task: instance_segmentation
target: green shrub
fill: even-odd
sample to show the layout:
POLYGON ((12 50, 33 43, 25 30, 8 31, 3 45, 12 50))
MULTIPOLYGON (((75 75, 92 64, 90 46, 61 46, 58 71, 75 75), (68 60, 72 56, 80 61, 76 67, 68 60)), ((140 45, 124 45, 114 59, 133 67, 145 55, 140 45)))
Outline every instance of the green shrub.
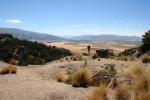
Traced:
POLYGON ((7 36, 6 34, 1 34, 0 37, 0 60, 4 60, 2 61, 8 62, 12 59, 16 59, 13 55, 13 54, 15 50, 16 49, 20 47, 18 46, 25 46, 25 58, 24 62, 27 64, 44 64, 50 61, 59 59, 63 57, 72 55, 72 53, 67 49, 62 48, 58 48, 55 46, 47 46, 41 43, 33 42, 25 40, 21 40, 16 38, 14 38, 10 35, 7 36))

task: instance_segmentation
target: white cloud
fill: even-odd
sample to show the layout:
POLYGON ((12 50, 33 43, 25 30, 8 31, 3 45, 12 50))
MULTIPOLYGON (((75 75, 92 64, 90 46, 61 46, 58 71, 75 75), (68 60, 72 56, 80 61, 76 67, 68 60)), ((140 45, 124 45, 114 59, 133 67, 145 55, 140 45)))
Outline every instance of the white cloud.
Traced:
POLYGON ((17 19, 9 19, 5 20, 7 22, 5 23, 15 24, 19 24, 23 23, 21 20, 17 19))

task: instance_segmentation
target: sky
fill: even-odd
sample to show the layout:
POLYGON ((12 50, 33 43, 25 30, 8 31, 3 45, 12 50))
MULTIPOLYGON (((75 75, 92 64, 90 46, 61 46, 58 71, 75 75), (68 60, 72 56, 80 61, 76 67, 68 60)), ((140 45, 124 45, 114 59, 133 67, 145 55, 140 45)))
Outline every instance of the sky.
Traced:
POLYGON ((89 35, 90 35, 112 34, 116 35, 139 36, 143 35, 144 33, 150 29, 150 10, 149 6, 150 4, 150 0, 0 0, 0 27, 15 28, 45 33, 54 35, 63 36, 89 35))

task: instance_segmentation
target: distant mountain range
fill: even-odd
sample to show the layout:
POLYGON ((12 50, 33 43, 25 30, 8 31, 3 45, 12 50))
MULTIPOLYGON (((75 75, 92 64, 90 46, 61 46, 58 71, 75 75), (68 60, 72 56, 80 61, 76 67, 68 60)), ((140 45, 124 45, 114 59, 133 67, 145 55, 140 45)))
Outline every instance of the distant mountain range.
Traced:
POLYGON ((75 36, 70 38, 70 39, 78 41, 117 41, 115 42, 127 41, 131 42, 134 41, 132 42, 137 41, 141 41, 141 37, 133 36, 126 36, 112 35, 83 35, 81 36, 75 36))
POLYGON ((14 28, 0 28, 0 34, 5 34, 3 33, 11 34, 15 37, 20 38, 18 39, 23 39, 37 41, 62 41, 66 39, 58 36, 50 35, 48 34, 35 32, 23 30, 14 28))
POLYGON ((21 30, 23 29, 9 28, 0 28, 0 34, 2 34, 6 33, 11 34, 15 37, 20 38, 18 39, 23 39, 37 41, 107 41, 122 42, 128 41, 131 42, 141 41, 141 37, 133 36, 127 36, 111 35, 89 35, 75 36, 67 38, 65 38, 61 37, 48 34, 35 32, 31 31, 21 30))

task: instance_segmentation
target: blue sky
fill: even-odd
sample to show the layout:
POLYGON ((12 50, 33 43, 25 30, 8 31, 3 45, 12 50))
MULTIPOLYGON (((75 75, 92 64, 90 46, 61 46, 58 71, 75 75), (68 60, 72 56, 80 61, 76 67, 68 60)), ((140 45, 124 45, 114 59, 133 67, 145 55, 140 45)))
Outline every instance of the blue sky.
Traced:
POLYGON ((150 10, 149 8, 150 0, 0 0, 0 27, 18 28, 28 30, 39 32, 47 33, 60 36, 84 35, 87 34, 93 35, 102 34, 128 35, 131 36, 131 35, 140 36, 150 29, 150 10))

